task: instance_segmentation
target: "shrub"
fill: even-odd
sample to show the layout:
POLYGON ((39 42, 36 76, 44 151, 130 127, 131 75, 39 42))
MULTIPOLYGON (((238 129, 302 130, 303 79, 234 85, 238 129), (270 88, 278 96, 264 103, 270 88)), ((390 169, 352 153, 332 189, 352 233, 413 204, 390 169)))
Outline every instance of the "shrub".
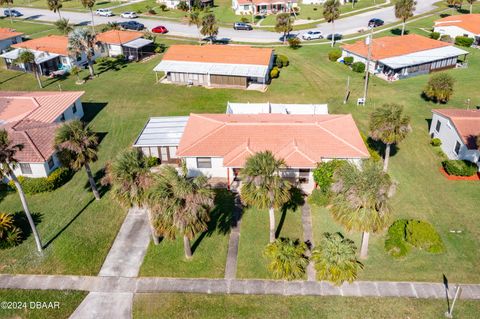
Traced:
POLYGON ((442 144, 441 140, 438 138, 432 138, 430 144, 433 146, 441 146, 442 144))
POLYGON ((279 71, 278 67, 273 67, 271 71, 270 72, 270 76, 273 80, 273 78, 278 78, 279 76, 280 71, 279 71))
POLYGON ((442 240, 439 234, 431 224, 424 221, 416 220, 409 220, 406 226, 405 231, 405 238, 407 242, 419 249, 425 250, 431 253, 440 253, 444 252, 444 245, 442 240))
POLYGON ((476 164, 469 161, 463 160, 446 160, 442 162, 442 164, 445 170, 449 175, 460 176, 471 176, 478 172, 478 168, 476 164))
POLYGON ((369 137, 368 137, 362 133, 360 133, 365 145, 366 145, 367 149, 372 160, 377 161, 383 160, 382 159, 382 158, 378 151, 372 147, 371 143, 369 143, 369 137))
POLYGON ((440 37, 440 33, 438 32, 431 32, 430 34, 430 38, 433 39, 438 40, 440 37))
MULTIPOLYGON (((72 172, 70 169, 63 167, 57 169, 53 172, 47 177, 35 178, 30 178, 22 176, 19 176, 18 179, 26 195, 27 194, 36 194, 46 192, 50 192, 63 185, 73 176, 72 172)), ((13 189, 15 189, 14 181, 9 181, 9 186, 13 189)))
POLYGON ((342 160, 333 160, 331 161, 318 163, 316 168, 314 169, 313 174, 314 180, 315 182, 323 193, 327 193, 330 189, 331 185, 333 182, 333 176, 335 172, 339 167, 346 162, 342 160))
POLYGON ((406 226, 408 221, 404 219, 401 219, 394 222, 389 228, 387 233, 387 237, 384 245, 385 251, 389 254, 394 257, 401 257, 406 255, 410 251, 410 247, 405 240, 405 232, 406 226))
POLYGON ((180 1, 178 5, 177 4, 177 9, 178 9, 185 12, 189 10, 189 7, 186 1, 180 1))
POLYGON ((0 213, 0 249, 4 249, 12 247, 20 243, 22 239, 22 233, 20 229, 16 225, 15 227, 13 216, 7 213, 0 213))
POLYGON ((280 68, 285 67, 287 67, 289 64, 289 60, 287 56, 279 54, 275 56, 275 65, 280 68))
POLYGON ((351 65, 352 71, 359 73, 361 73, 365 72, 365 64, 362 62, 356 62, 351 65))
POLYGON ((301 42, 299 38, 295 37, 293 38, 289 38, 288 41, 289 47, 293 49, 297 49, 301 47, 301 42))
POLYGON ((352 57, 345 57, 344 60, 344 64, 348 65, 349 67, 353 62, 354 58, 352 57))
POLYGON ((328 55, 328 59, 332 62, 336 62, 342 55, 342 51, 339 49, 334 49, 330 51, 329 51, 328 55))
POLYGON ((167 5, 164 3, 160 4, 159 6, 162 12, 165 12, 167 9, 167 5))
POLYGON ((453 94, 454 86, 455 81, 454 81, 453 77, 446 73, 436 73, 431 76, 423 92, 427 98, 434 101, 438 103, 446 103, 450 98, 453 94))
POLYGON ((307 201, 310 205, 314 205, 319 207, 323 207, 328 205, 330 200, 330 192, 321 192, 323 191, 317 188, 312 191, 312 192, 310 196, 308 197, 307 201))
POLYGON ((439 40, 445 42, 447 42, 452 43, 453 41, 454 40, 450 37, 452 36, 446 35, 442 35, 439 40))
POLYGON ((242 21, 240 22, 247 23, 250 21, 249 18, 245 17, 242 17, 240 20, 242 21))
POLYGON ((474 40, 473 38, 462 36, 457 36, 455 39, 455 43, 456 45, 465 47, 469 47, 473 44, 474 40))
POLYGON ((159 158, 152 156, 150 156, 146 158, 146 163, 147 167, 149 167, 150 168, 155 166, 159 164, 159 158))
POLYGON ((148 13, 151 15, 156 15, 156 11, 155 10, 151 8, 151 9, 148 10, 148 13))

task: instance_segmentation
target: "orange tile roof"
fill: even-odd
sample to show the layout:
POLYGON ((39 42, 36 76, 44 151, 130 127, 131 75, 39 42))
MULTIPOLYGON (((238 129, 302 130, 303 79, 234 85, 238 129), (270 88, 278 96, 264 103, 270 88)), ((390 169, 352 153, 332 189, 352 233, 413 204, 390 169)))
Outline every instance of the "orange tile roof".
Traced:
POLYGON ((13 29, 7 28, 0 28, 0 40, 3 40, 8 39, 14 37, 23 35, 25 33, 17 32, 13 29))
POLYGON ((480 32, 480 14, 466 14, 462 15, 455 15, 446 17, 435 21, 435 27, 448 26, 457 26, 463 29, 478 35, 480 32))
POLYGON ((68 47, 68 36, 53 35, 49 35, 44 37, 38 38, 12 45, 12 47, 46 52, 58 54, 65 56, 68 56, 69 54, 67 47, 68 47))
POLYGON ((142 32, 132 31, 114 30, 110 30, 105 32, 101 33, 96 36, 97 41, 109 44, 123 44, 143 37, 144 34, 142 32))
POLYGON ((22 149, 15 154, 15 158, 18 162, 33 163, 42 163, 48 160, 55 152, 54 145, 54 139, 59 123, 48 123, 37 127, 21 129, 9 127, 6 128, 9 138, 12 144, 22 144, 22 149))
POLYGON ((480 135, 480 110, 449 109, 433 109, 432 112, 443 116, 450 119, 451 122, 455 127, 464 144, 470 149, 474 149, 477 147, 476 142, 476 137, 480 135))
POLYGON ((223 157, 225 167, 242 167, 248 157, 259 151, 270 150, 278 157, 284 158, 289 167, 313 167, 324 158, 368 158, 369 154, 351 115, 307 115, 263 114, 249 115, 243 114, 191 114, 178 148, 177 154, 182 157, 223 157))
MULTIPOLYGON (((410 35, 398 36, 388 36, 374 39, 372 43, 371 52, 371 56, 372 60, 377 60, 409 54, 417 52, 439 48, 452 45, 449 43, 440 41, 414 34, 408 34, 410 35)), ((363 39, 352 44, 348 44, 341 47, 343 49, 363 57, 368 57, 368 47, 363 39)))
POLYGON ((195 45, 172 45, 166 52, 164 55, 163 60, 196 62, 215 63, 238 64, 269 65, 273 50, 266 48, 256 48, 245 46, 221 45, 205 45, 201 46, 195 45))

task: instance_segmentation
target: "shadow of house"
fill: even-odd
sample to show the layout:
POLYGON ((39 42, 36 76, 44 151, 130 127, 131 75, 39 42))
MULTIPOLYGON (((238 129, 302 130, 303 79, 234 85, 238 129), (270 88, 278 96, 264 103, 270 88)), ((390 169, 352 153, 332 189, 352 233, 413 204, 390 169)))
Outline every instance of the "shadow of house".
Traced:
POLYGON ((82 102, 84 113, 82 120, 87 123, 91 121, 106 107, 108 103, 104 102, 82 102))

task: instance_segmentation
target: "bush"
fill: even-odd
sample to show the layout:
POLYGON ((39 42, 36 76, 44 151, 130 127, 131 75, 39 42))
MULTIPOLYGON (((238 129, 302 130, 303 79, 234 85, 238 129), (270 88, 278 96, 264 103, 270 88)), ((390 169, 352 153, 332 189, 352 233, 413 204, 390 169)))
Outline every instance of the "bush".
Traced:
POLYGON ((242 21, 240 22, 247 23, 251 20, 250 19, 246 17, 242 17, 240 20, 242 21))
POLYGON ((445 42, 447 42, 452 43, 453 41, 454 40, 450 37, 452 36, 446 35, 442 35, 439 40, 445 42))
POLYGON ((473 38, 462 36, 457 36, 455 39, 455 43, 456 45, 465 47, 469 47, 473 44, 474 40, 473 38))
MULTIPOLYGON (((19 176, 18 179, 22 187, 25 194, 36 194, 46 192, 50 192, 58 188, 66 183, 73 175, 71 170, 65 167, 61 167, 52 172, 48 177, 34 178, 19 176)), ((12 189, 16 189, 13 181, 9 181, 9 185, 12 189)))
POLYGON ((366 67, 364 63, 360 62, 356 62, 351 65, 352 71, 359 73, 361 73, 365 72, 365 67, 366 67))
POLYGON ((476 164, 469 161, 463 160, 446 160, 442 162, 442 164, 445 170, 449 175, 460 176, 471 176, 477 173, 478 169, 478 168, 476 164))
POLYGON ((331 193, 329 191, 327 192, 323 192, 319 189, 317 188, 312 191, 312 192, 308 198, 307 197, 307 202, 311 205, 317 206, 319 207, 323 207, 328 205, 330 201, 330 197, 331 193))
POLYGON ((430 34, 430 38, 436 40, 438 40, 440 37, 440 33, 438 32, 431 32, 430 34))
POLYGON ((163 3, 159 5, 160 8, 162 12, 168 11, 167 10, 167 5, 164 3, 163 3))
POLYGON ((423 92, 425 96, 429 99, 434 101, 438 103, 446 103, 450 98, 453 94, 455 79, 454 81, 453 77, 446 73, 436 73, 431 76, 423 92))
POLYGON ((159 158, 152 156, 150 156, 145 159, 146 160, 146 164, 148 168, 154 167, 155 166, 159 164, 159 158))
POLYGON ((345 57, 344 60, 344 64, 348 66, 350 66, 353 62, 354 58, 352 57, 345 57))
POLYGON ((22 233, 20 229, 15 225, 13 216, 7 213, 0 213, 0 249, 4 249, 12 247, 20 243, 22 239, 22 233))
POLYGON ((152 15, 156 15, 156 11, 153 9, 149 9, 148 12, 148 14, 152 15))
POLYGON ((444 252, 444 245, 440 236, 433 226, 425 221, 415 220, 409 220, 406 226, 405 231, 405 238, 407 242, 419 249, 425 250, 431 253, 440 253, 444 252))
POLYGON ((279 54, 275 56, 275 64, 278 68, 287 67, 289 64, 289 60, 287 56, 279 54))
POLYGON ((382 159, 382 158, 377 150, 372 147, 371 143, 369 143, 369 137, 368 137, 362 133, 360 133, 361 137, 362 137, 363 141, 366 146, 370 156, 374 161, 381 161, 382 159))
POLYGON ((177 9, 182 11, 187 12, 189 9, 189 7, 186 1, 180 1, 178 5, 177 4, 177 9))
POLYGON ((394 257, 402 257, 406 255, 410 251, 410 247, 405 240, 405 233, 406 225, 408 221, 404 219, 401 219, 394 222, 389 228, 387 233, 387 237, 384 245, 385 251, 389 254, 394 257))
POLYGON ((433 146, 441 146, 442 144, 441 140, 438 138, 432 138, 430 144, 433 146))
POLYGON ((301 42, 299 38, 295 37, 293 38, 289 38, 288 41, 289 47, 293 49, 297 49, 301 47, 301 42))
POLYGON ((275 66, 275 68, 274 66, 270 72, 270 76, 272 79, 280 77, 279 76, 280 71, 279 71, 278 67, 275 66))
POLYGON ((333 182, 333 177, 334 173, 339 167, 346 162, 343 160, 333 160, 331 161, 318 163, 316 168, 314 169, 313 174, 314 180, 315 182, 323 193, 328 193, 333 182))
POLYGON ((334 49, 330 51, 329 51, 328 55, 328 59, 332 62, 336 62, 342 55, 342 51, 339 49, 334 49))

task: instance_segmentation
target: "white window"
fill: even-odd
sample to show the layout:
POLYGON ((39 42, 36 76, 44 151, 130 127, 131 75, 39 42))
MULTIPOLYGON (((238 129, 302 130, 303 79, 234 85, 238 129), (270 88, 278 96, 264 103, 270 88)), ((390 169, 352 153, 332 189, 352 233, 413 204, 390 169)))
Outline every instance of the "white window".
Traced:
POLYGON ((243 10, 248 11, 250 9, 250 5, 244 5, 243 8, 243 10))
POLYGON ((176 155, 177 147, 173 146, 174 147, 169 147, 169 154, 171 159, 176 158, 178 157, 176 155))
POLYGON ((458 155, 460 150, 461 145, 457 140, 455 146, 454 151, 456 155, 458 155))
POLYGON ((20 167, 22 174, 32 174, 32 170, 30 164, 28 163, 20 163, 20 167))
POLYGON ((211 162, 211 158, 207 157, 199 157, 195 160, 197 160, 197 168, 211 168, 212 166, 211 162))
POLYGON ((167 147, 162 147, 160 148, 161 150, 161 160, 164 161, 168 161, 168 154, 167 147))
POLYGON ((54 162, 53 157, 50 157, 47 163, 50 170, 54 167, 55 163, 54 162))
POLYGON ((156 157, 159 158, 159 156, 158 147, 151 147, 150 150, 150 156, 156 157))
POLYGON ((441 122, 438 120, 436 124, 435 131, 439 133, 441 128, 441 122))

